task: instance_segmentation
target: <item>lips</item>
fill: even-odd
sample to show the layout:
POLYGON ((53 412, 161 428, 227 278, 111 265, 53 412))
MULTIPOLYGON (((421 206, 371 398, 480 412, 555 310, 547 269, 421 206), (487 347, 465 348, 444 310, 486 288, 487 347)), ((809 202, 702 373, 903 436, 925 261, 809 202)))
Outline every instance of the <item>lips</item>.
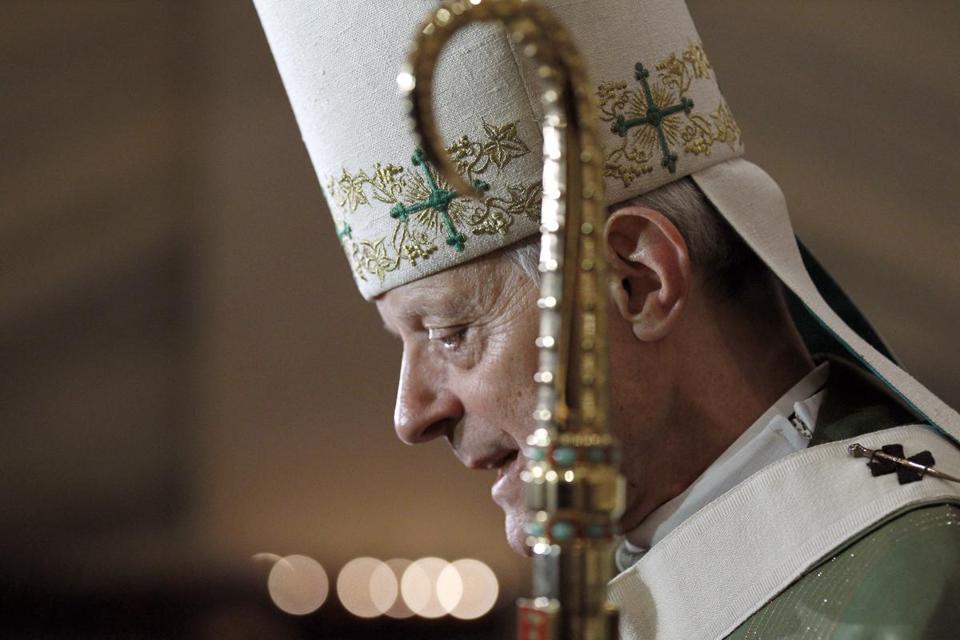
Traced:
POLYGON ((525 458, 515 449, 503 458, 497 468, 497 478, 491 490, 492 498, 502 507, 508 502, 510 497, 521 489, 520 475, 526 464, 525 458))
POLYGON ((496 469, 501 469, 504 465, 508 465, 517 454, 517 449, 500 449, 494 453, 480 457, 476 457, 463 460, 463 464, 471 469, 489 470, 496 469))
POLYGON ((517 459, 519 455, 519 451, 512 451, 502 458, 496 466, 497 470, 497 478, 498 480, 504 476, 507 471, 517 459))

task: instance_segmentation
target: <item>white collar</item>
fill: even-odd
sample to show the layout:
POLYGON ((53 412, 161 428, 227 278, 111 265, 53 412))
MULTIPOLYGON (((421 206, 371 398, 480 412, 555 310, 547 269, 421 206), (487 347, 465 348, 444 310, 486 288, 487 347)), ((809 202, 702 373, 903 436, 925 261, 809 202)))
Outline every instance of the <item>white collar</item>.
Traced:
POLYGON ((624 545, 631 554, 643 553, 694 513, 765 466, 795 451, 806 448, 815 429, 817 416, 825 395, 824 386, 829 375, 829 362, 825 361, 801 379, 764 413, 745 431, 682 493, 657 508, 636 528, 626 534, 624 545))

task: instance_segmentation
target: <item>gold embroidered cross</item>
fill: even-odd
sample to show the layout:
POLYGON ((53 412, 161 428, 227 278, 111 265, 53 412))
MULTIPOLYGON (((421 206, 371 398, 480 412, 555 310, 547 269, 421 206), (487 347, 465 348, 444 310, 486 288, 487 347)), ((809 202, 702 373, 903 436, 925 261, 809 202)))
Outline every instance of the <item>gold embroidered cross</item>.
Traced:
POLYGON ((635 77, 642 85, 646 101, 646 113, 644 117, 626 119, 619 114, 611 127, 612 132, 624 138, 632 127, 643 125, 649 125, 655 128, 663 156, 660 164, 665 167, 672 173, 676 172, 677 155, 672 152, 668 145, 662 124, 665 118, 681 111, 689 114, 694 105, 692 99, 682 96, 678 104, 662 107, 658 106, 655 101, 648 81, 649 72, 639 61, 635 66, 635 77))

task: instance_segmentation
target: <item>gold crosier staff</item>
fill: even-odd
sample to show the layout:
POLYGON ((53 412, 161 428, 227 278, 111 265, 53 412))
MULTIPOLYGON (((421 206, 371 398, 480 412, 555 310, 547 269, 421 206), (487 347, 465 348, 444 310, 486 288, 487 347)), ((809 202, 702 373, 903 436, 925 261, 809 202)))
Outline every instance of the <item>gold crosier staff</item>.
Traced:
POLYGON ((442 144, 432 109, 433 74, 441 49, 459 29, 476 22, 499 21, 522 52, 534 61, 542 89, 543 174, 541 272, 539 359, 536 428, 524 453, 529 462, 523 476, 526 487, 528 543, 533 553, 534 597, 518 602, 518 636, 523 640, 612 640, 617 637, 617 611, 607 602, 606 587, 613 574, 614 538, 624 502, 624 484, 619 472, 619 448, 607 428, 606 268, 600 249, 604 217, 603 157, 596 135, 596 109, 584 65, 568 31, 546 8, 531 0, 457 0, 435 10, 417 34, 407 66, 398 77, 420 146, 428 159, 459 194, 477 196, 477 192, 461 177, 442 144))

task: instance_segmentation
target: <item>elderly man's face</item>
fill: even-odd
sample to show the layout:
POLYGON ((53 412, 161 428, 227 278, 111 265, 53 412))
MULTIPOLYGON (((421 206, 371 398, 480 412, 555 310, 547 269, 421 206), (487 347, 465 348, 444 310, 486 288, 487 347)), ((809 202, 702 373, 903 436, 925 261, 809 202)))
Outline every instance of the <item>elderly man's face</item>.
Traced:
MULTIPOLYGON (((652 510, 682 492, 768 407, 812 367, 812 361, 767 274, 739 293, 735 304, 707 294, 703 280, 692 272, 687 246, 678 229, 662 213, 640 206, 627 206, 610 215, 605 226, 610 282, 608 309, 610 428, 621 444, 628 497, 620 525, 628 531, 639 525, 652 510)), ((524 503, 520 472, 526 466, 521 451, 534 426, 536 350, 533 346, 538 331, 537 286, 516 264, 496 253, 393 289, 376 301, 387 328, 402 338, 404 347, 395 415, 396 431, 402 440, 413 445, 443 436, 467 467, 498 470, 492 497, 505 510, 508 541, 524 554, 524 503)))
POLYGON ((469 468, 496 470, 497 476, 492 488, 493 499, 505 511, 507 538, 516 551, 524 552, 524 501, 520 473, 526 464, 521 452, 527 436, 532 433, 537 356, 533 344, 537 334, 536 285, 510 260, 496 256, 477 260, 391 290, 376 302, 387 329, 403 340, 403 355, 394 417, 396 431, 401 440, 411 445, 445 437, 458 459, 469 468))

